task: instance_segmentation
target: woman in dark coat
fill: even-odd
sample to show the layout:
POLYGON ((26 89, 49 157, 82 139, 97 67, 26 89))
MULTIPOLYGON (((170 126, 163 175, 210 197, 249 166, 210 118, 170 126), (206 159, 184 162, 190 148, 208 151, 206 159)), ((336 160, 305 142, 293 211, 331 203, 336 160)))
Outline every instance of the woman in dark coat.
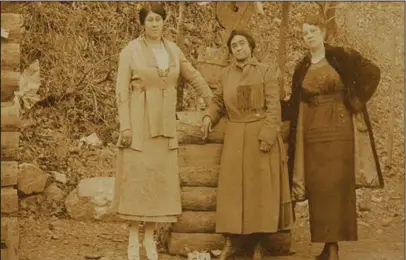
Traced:
MULTIPOLYGON (((309 205, 311 237, 312 242, 325 243, 324 249, 317 259, 338 260, 338 241, 357 241, 356 200, 356 172, 359 159, 357 141, 358 125, 354 124, 356 115, 363 118, 369 133, 371 153, 377 175, 381 177, 379 164, 374 145, 372 131, 365 105, 375 91, 380 80, 380 70, 377 66, 354 50, 340 47, 334 47, 324 43, 325 27, 322 19, 316 16, 308 16, 303 23, 303 36, 309 52, 296 66, 293 77, 292 94, 289 100, 282 103, 282 119, 291 121, 289 157, 289 167, 291 175, 293 201, 302 201, 308 199, 309 205)), ((378 178, 381 185, 382 179, 378 178)))
POLYGON ((203 120, 204 138, 208 135, 211 124, 215 125, 221 117, 226 115, 228 119, 221 159, 217 196, 216 232, 227 235, 226 244, 220 257, 221 260, 229 259, 234 251, 235 241, 242 237, 255 238, 256 244, 253 255, 253 259, 262 259, 263 253, 261 243, 266 234, 275 233, 281 230, 289 230, 293 221, 289 183, 283 143, 280 130, 281 126, 281 112, 279 90, 277 82, 278 73, 275 67, 260 62, 252 55, 255 47, 254 39, 244 31, 232 31, 228 41, 228 50, 234 55, 234 60, 222 73, 219 86, 212 99, 203 120))

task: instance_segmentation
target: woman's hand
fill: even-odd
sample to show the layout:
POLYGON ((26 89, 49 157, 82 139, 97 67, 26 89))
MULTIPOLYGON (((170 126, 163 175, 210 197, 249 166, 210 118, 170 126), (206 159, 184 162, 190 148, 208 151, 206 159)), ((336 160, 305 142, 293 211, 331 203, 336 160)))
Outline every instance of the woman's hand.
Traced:
POLYGON ((271 147, 270 144, 264 141, 260 141, 260 150, 263 152, 269 152, 271 147))
POLYGON ((209 116, 205 116, 203 119, 202 126, 202 130, 201 128, 203 135, 202 139, 205 140, 208 136, 209 134, 212 130, 212 122, 210 117, 209 116))
POLYGON ((126 129, 128 130, 123 130, 121 133, 121 145, 123 145, 125 147, 129 147, 131 143, 132 137, 132 133, 130 129, 126 129))

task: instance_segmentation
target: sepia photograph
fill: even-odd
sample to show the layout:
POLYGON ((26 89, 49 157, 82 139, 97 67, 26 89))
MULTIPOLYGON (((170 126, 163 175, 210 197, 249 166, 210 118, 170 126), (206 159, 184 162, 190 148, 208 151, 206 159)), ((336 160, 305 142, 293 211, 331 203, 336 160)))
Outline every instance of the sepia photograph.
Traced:
POLYGON ((405 260, 405 222, 404 93, 405 87, 404 2, 335 1, 40 1, 1 1, 1 260, 8 260, 363 260, 405 260))

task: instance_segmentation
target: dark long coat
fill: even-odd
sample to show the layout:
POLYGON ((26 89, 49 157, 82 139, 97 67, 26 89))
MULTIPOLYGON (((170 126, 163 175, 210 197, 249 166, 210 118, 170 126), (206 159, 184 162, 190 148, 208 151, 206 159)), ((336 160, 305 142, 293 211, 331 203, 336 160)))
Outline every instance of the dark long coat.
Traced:
MULTIPOLYGON (((344 103, 347 109, 354 115, 360 115, 366 128, 368 133, 369 145, 371 152, 372 161, 375 163, 374 167, 377 177, 375 182, 371 183, 357 183, 358 185, 370 187, 375 186, 383 187, 383 180, 374 140, 373 132, 366 105, 376 90, 380 80, 380 70, 378 66, 371 61, 365 58, 359 53, 353 49, 333 46, 325 43, 326 55, 326 59, 331 66, 335 69, 340 76, 341 80, 344 85, 344 103)), ((298 64, 294 71, 292 83, 292 94, 289 100, 285 101, 281 101, 283 121, 291 121, 289 135, 288 164, 290 181, 293 190, 293 194, 297 193, 294 180, 295 170, 295 160, 303 160, 304 155, 296 152, 297 144, 297 133, 300 105, 301 101, 304 101, 309 98, 302 89, 302 84, 305 76, 311 64, 310 55, 306 55, 298 64)), ((306 198, 302 191, 300 196, 294 196, 294 199, 300 201, 306 198)), ((362 169, 357 169, 356 174, 362 173, 362 169)), ((356 134, 360 135, 355 126, 356 134)), ((359 156, 356 150, 354 155, 359 156)), ((369 149, 357 149, 365 151, 369 149)), ((359 143, 359 139, 354 141, 359 143)))

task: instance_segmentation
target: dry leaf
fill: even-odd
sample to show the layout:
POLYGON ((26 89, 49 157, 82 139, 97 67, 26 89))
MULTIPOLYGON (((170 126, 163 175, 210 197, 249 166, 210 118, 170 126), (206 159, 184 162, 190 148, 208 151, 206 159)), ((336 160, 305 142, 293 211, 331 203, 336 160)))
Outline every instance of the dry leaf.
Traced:
POLYGON ((16 92, 16 96, 20 99, 20 103, 24 109, 30 109, 36 103, 40 100, 39 95, 36 94, 41 84, 40 80, 40 71, 39 62, 40 61, 36 60, 26 68, 20 77, 20 82, 19 91, 16 92))

